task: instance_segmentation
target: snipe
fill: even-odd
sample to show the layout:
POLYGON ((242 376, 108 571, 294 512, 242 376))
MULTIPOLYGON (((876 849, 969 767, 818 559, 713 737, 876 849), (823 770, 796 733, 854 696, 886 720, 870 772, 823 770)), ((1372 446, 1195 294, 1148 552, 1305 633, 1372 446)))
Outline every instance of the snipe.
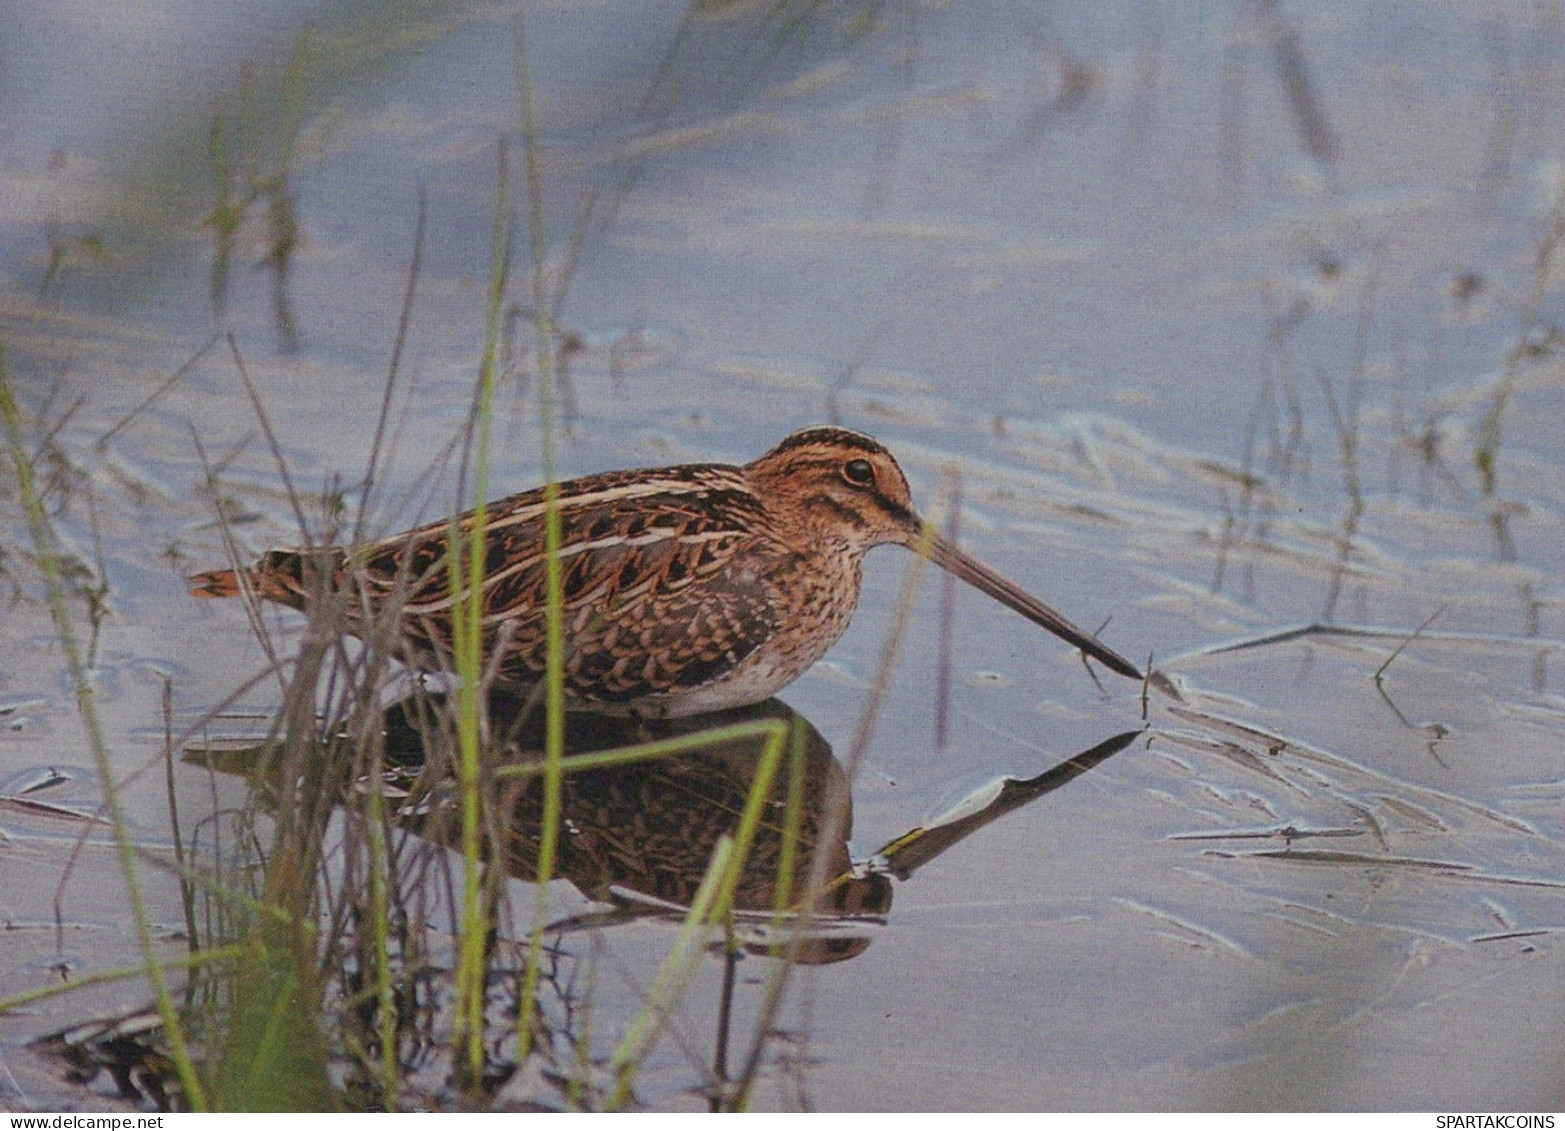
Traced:
MULTIPOLYGON (((761 701, 792 681, 823 655, 842 633, 858 600, 862 556, 873 546, 891 543, 925 550, 930 560, 1127 677, 1142 678, 1136 666, 926 526, 913 509, 906 479, 888 449, 867 436, 840 428, 814 427, 795 433, 749 465, 700 464, 592 475, 558 484, 566 643, 565 690, 573 708, 609 713, 676 717, 761 701)), ((394 616, 398 654, 412 666, 430 670, 450 669, 453 597, 446 564, 453 522, 445 520, 356 549, 273 550, 246 571, 213 570, 190 577, 195 595, 219 597, 245 593, 298 608, 313 605, 326 591, 340 594, 346 631, 363 637, 394 616)), ((545 667, 545 494, 537 489, 489 505, 481 595, 486 654, 501 683, 522 688, 538 683, 545 667)), ((453 520, 465 534, 474 520, 470 512, 453 520)))

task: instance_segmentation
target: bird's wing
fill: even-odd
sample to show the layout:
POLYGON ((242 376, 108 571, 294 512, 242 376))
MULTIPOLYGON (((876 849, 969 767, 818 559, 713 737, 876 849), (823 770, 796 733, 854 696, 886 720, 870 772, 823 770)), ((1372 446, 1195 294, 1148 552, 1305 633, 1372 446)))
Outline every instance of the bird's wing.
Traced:
MULTIPOLYGON (((597 476, 563 485, 558 502, 567 682, 579 694, 611 702, 699 686, 733 668, 775 630, 772 602, 759 572, 745 564, 746 551, 760 541, 761 506, 734 468, 700 467, 597 476)), ((485 560, 481 591, 483 625, 489 646, 504 641, 503 675, 516 682, 534 681, 544 668, 547 585, 544 496, 537 490, 492 504, 484 525, 485 560)), ((380 601, 396 597, 406 629, 440 651, 450 648, 449 628, 455 601, 447 571, 451 522, 443 522, 370 546, 358 559, 359 591, 380 601)), ((460 535, 472 529, 473 516, 458 519, 460 535)))

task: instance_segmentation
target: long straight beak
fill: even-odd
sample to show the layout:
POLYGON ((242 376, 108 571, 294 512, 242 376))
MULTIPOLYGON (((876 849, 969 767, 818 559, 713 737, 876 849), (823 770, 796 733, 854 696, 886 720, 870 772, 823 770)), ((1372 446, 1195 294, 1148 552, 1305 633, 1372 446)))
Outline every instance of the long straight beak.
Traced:
POLYGON ((935 532, 926 528, 921 542, 909 543, 915 549, 925 545, 929 560, 1040 626, 1055 634, 1122 675, 1139 680, 1144 677, 1136 666, 998 573, 981 563, 935 532))

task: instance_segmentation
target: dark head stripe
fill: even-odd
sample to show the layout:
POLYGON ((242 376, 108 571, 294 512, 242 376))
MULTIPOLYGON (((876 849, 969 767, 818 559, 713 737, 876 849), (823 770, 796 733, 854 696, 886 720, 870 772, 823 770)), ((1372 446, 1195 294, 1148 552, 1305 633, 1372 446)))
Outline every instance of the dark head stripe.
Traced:
POLYGON ((767 455, 772 456, 803 447, 817 445, 827 446, 838 450, 849 449, 861 451, 871 454, 889 454, 887 449, 869 436, 851 430, 827 426, 820 426, 801 430, 790 435, 777 444, 767 455))

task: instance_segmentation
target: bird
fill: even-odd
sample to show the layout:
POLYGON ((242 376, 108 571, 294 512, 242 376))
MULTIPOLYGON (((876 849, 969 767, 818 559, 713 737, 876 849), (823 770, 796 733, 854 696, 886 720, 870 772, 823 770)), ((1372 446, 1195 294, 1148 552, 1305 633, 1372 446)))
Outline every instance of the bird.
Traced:
POLYGON ((482 522, 483 561, 477 596, 486 671, 497 686, 527 691, 543 682, 546 667, 547 581, 546 516, 552 505, 558 516, 566 704, 571 710, 648 718, 675 718, 753 704, 769 698, 821 659, 846 629, 860 593, 862 560, 869 549, 886 544, 908 547, 1126 678, 1143 678, 1137 666, 959 547, 918 517, 904 473, 887 447, 867 435, 840 427, 818 426, 796 431, 747 465, 704 463, 588 475, 542 488, 515 494, 473 511, 361 546, 270 550, 248 568, 209 570, 188 577, 193 596, 249 596, 307 611, 334 595, 344 631, 361 639, 390 640, 397 659, 419 671, 453 671, 453 619, 469 596, 470 568, 458 593, 449 568, 452 545, 467 543, 482 522))

